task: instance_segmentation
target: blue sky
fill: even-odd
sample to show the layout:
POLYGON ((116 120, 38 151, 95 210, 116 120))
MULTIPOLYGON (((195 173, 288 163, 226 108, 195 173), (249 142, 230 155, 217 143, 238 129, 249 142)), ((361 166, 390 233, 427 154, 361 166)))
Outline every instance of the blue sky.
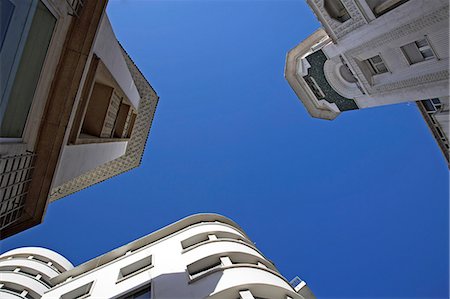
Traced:
POLYGON ((77 265, 193 213, 212 212, 223 214, 240 224, 266 256, 274 261, 281 273, 289 279, 297 275, 304 279, 319 298, 448 298, 449 211, 448 170, 444 159, 414 104, 403 104, 343 113, 334 121, 317 120, 310 117, 283 77, 285 53, 320 26, 304 1, 109 1, 108 13, 118 38, 157 91, 160 99, 141 167, 51 204, 43 224, 2 241, 2 251, 21 246, 43 246, 58 251, 77 265))

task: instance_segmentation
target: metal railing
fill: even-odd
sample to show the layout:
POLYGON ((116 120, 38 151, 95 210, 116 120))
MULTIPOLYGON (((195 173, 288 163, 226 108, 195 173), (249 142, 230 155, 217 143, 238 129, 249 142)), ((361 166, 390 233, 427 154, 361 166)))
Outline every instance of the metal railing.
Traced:
POLYGON ((0 157, 0 230, 14 223, 21 217, 23 208, 25 204, 25 199, 27 194, 36 155, 31 152, 26 152, 28 153, 17 155, 0 157))

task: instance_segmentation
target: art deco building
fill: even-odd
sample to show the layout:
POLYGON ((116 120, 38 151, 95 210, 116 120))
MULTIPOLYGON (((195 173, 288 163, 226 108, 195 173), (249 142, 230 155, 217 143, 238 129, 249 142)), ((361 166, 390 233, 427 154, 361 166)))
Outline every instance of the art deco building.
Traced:
POLYGON ((106 0, 67 0, 0 0, 1 20, 0 42, 1 80, 0 87, 0 237, 4 238, 33 226, 41 222, 48 203, 119 174, 139 165, 150 128, 158 99, 157 95, 116 39, 105 11, 106 0))
POLYGON ((279 299, 314 299, 314 296, 306 284, 298 278, 290 283, 278 271, 272 262, 263 255, 240 227, 232 221, 222 216, 213 214, 193 215, 78 266, 73 268, 71 263, 57 253, 41 248, 21 248, 9 251, 0 255, 0 297, 7 299, 31 298, 35 299, 60 298, 64 299, 87 298, 152 298, 159 299, 166 298, 177 299, 220 298, 227 299, 231 298, 252 299, 256 298, 279 299))
POLYGON ((323 26, 289 52, 287 56, 285 75, 289 83, 308 111, 313 117, 331 120, 338 116, 341 112, 397 103, 416 101, 445 156, 449 159, 449 6, 448 0, 306 0, 323 26))

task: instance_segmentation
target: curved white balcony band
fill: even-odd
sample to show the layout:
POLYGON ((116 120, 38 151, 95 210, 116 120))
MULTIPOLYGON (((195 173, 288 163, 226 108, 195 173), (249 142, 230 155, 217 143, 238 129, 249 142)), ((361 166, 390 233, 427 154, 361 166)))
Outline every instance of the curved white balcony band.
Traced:
POLYGON ((223 241, 224 242, 230 242, 244 245, 249 247, 255 250, 262 256, 264 255, 255 247, 253 243, 243 240, 228 238, 219 238, 215 240, 206 240, 191 246, 183 250, 183 253, 186 253, 197 248, 206 244, 219 242, 223 241))
MULTIPOLYGON (((215 268, 199 277, 191 283, 202 283, 201 281, 208 276, 216 276, 220 277, 214 291, 209 295, 213 298, 231 298, 220 294, 229 294, 234 290, 242 290, 247 288, 251 285, 259 285, 265 287, 280 290, 276 293, 288 295, 293 298, 300 298, 288 282, 278 273, 270 269, 264 268, 250 264, 234 264, 232 265, 215 268)), ((266 298, 274 298, 272 297, 263 296, 266 298)))
POLYGON ((0 255, 0 259, 17 256, 28 256, 26 255, 33 256, 42 257, 45 259, 50 261, 62 272, 69 270, 73 268, 73 266, 66 258, 59 254, 55 252, 45 248, 37 247, 22 247, 24 248, 19 248, 8 251, 0 255))
POLYGON ((23 297, 18 294, 14 292, 12 292, 5 290, 0 289, 0 298, 5 299, 23 299, 23 297))
POLYGON ((22 286, 26 289, 30 290, 41 296, 45 293, 44 292, 50 289, 50 287, 37 280, 37 279, 20 272, 0 272, 0 282, 5 284, 10 283, 22 286))
POLYGON ((197 234, 208 233, 214 234, 214 232, 226 232, 234 234, 239 236, 245 239, 251 241, 243 234, 237 229, 230 225, 225 223, 211 222, 207 222, 209 223, 201 223, 195 224, 186 228, 182 233, 184 238, 186 235, 185 239, 189 238, 189 237, 197 235, 197 234))
POLYGON ((195 248, 185 253, 187 264, 190 264, 212 255, 228 256, 232 259, 233 255, 240 254, 245 254, 253 256, 267 267, 268 267, 275 271, 276 269, 272 263, 266 259, 262 253, 257 249, 253 246, 245 242, 240 241, 231 239, 220 239, 216 240, 212 240, 197 244, 195 248))
POLYGON ((4 271, 5 268, 9 268, 13 267, 18 268, 30 268, 36 271, 49 279, 58 275, 60 273, 48 265, 36 260, 23 258, 13 258, 15 259, 10 259, 0 260, 0 271, 4 271))
POLYGON ((193 263, 209 256, 217 255, 224 256, 230 256, 231 259, 231 254, 236 253, 246 254, 254 257, 259 260, 263 261, 268 264, 270 264, 264 256, 260 252, 244 243, 225 240, 220 240, 216 241, 208 241, 194 249, 186 253, 185 256, 187 264, 193 263))

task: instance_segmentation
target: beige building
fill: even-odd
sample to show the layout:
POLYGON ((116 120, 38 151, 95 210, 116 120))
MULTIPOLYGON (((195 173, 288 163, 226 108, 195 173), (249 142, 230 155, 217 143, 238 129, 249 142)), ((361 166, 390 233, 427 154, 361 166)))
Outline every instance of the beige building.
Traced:
POLYGON ((48 203, 139 166, 158 100, 156 93, 118 42, 105 12, 106 0, 90 1, 73 0, 69 1, 49 0, 1 0, 0 5, 2 13, 0 39, 1 82, 0 115, 0 235, 2 239, 40 223, 43 218, 48 203))
POLYGON ((404 102, 416 101, 423 115, 448 161, 449 157, 449 5, 447 0, 306 0, 323 26, 299 44, 287 54, 285 77, 312 117, 331 120, 338 116, 341 112, 404 102))
POLYGON ((264 298, 271 299, 316 299, 305 282, 297 277, 289 282, 281 275, 275 266, 255 245, 246 234, 236 223, 225 217, 214 214, 198 214, 183 219, 159 230, 75 267, 61 255, 47 249, 32 247, 14 249, 0 255, 0 297, 6 299, 30 298, 35 299, 60 298, 65 299, 88 298, 116 298, 193 299, 204 298, 227 299, 233 298, 246 299, 264 298))

